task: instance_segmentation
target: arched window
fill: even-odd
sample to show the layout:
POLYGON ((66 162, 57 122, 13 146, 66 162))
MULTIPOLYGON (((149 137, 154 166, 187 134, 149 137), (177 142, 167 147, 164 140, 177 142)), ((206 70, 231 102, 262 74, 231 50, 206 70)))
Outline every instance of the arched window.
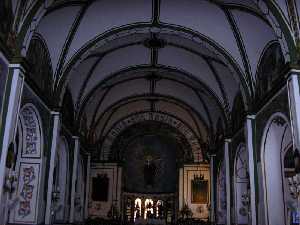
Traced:
POLYGON ((234 186, 235 194, 234 198, 235 202, 235 219, 237 224, 248 224, 249 220, 248 215, 249 217, 250 197, 250 191, 248 163, 248 159, 247 150, 244 144, 240 144, 238 148, 235 158, 234 177, 234 186))
POLYGON ((287 196, 290 196, 287 180, 285 177, 284 160, 287 151, 292 143, 292 138, 291 129, 287 119, 282 113, 277 113, 271 117, 265 129, 262 141, 261 157, 262 161, 262 171, 264 192, 265 220, 265 225, 285 225, 289 224, 290 217, 287 202, 288 201, 287 196))

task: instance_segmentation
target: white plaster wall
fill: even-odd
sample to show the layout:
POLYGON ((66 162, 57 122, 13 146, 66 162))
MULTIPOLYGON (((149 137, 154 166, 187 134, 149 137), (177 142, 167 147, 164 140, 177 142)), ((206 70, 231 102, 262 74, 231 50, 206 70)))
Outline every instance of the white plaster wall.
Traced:
POLYGON ((258 207, 258 224, 264 225, 265 223, 265 216, 264 199, 263 182, 262 167, 261 163, 257 163, 258 177, 258 185, 259 189, 258 193, 259 197, 258 207))
POLYGON ((197 165, 184 165, 184 167, 180 169, 179 174, 179 210, 182 210, 181 209, 185 203, 188 204, 189 208, 192 210, 193 214, 193 218, 203 219, 207 219, 209 217, 209 213, 208 209, 207 204, 196 204, 192 203, 192 190, 191 183, 194 178, 194 175, 198 175, 203 174, 204 176, 204 180, 208 180, 208 204, 210 204, 210 178, 209 165, 207 164, 201 164, 197 165), (200 207, 203 212, 199 212, 200 207))

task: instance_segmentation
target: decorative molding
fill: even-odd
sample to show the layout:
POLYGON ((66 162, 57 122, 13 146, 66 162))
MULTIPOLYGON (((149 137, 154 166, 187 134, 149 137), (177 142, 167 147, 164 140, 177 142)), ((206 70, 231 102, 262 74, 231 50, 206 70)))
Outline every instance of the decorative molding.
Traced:
POLYGON ((256 116, 257 115, 247 115, 246 118, 251 120, 255 120, 256 116))

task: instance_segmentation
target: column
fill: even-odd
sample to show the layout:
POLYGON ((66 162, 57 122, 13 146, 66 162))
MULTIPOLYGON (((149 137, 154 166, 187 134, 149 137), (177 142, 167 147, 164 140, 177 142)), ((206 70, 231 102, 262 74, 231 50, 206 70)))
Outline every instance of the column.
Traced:
POLYGON ((0 161, 0 203, 2 202, 3 192, 3 188, 5 181, 5 167, 8 149, 9 145, 14 141, 15 133, 17 125, 18 117, 20 106, 24 82, 24 75, 25 71, 21 64, 10 64, 9 67, 9 72, 8 79, 6 85, 6 90, 4 95, 3 104, 2 123, 0 129, 0 152, 1 156, 0 161))
POLYGON ((248 171, 249 169, 250 190, 250 199, 251 219, 251 225, 256 225, 257 223, 257 209, 256 202, 257 204, 256 197, 256 193, 257 187, 256 183, 257 173, 256 159, 255 150, 255 138, 253 134, 254 134, 255 124, 255 116, 253 115, 249 115, 247 116, 246 125, 246 141, 248 156, 248 160, 249 166, 248 171))
POLYGON ((224 153, 225 160, 225 164, 226 182, 226 211, 227 209, 226 216, 226 223, 227 225, 231 225, 231 187, 230 163, 230 147, 231 139, 225 139, 225 155, 224 153))
POLYGON ((300 71, 292 70, 287 81, 288 96, 289 100, 290 116, 291 124, 293 139, 293 145, 294 149, 296 149, 300 150, 300 96, 299 77, 300 71))
POLYGON ((53 127, 52 136, 51 151, 48 177, 47 194, 46 208, 45 217, 45 224, 48 225, 52 224, 51 221, 52 213, 53 209, 52 202, 53 182, 54 178, 55 161, 57 152, 57 146, 59 138, 60 126, 60 114, 57 112, 51 112, 52 117, 52 121, 53 127))
POLYGON ((213 223, 215 222, 215 203, 214 180, 214 166, 215 154, 211 154, 213 155, 210 155, 210 222, 213 223))
POLYGON ((88 207, 89 199, 90 183, 90 167, 91 155, 89 154, 88 153, 87 164, 86 180, 86 184, 85 201, 85 206, 84 219, 87 219, 88 217, 88 207))
POLYGON ((73 163, 72 178, 71 195, 70 213, 70 221, 68 222, 72 223, 74 222, 75 204, 75 196, 77 175, 78 157, 80 144, 79 141, 79 137, 75 136, 73 136, 74 142, 74 150, 73 163))

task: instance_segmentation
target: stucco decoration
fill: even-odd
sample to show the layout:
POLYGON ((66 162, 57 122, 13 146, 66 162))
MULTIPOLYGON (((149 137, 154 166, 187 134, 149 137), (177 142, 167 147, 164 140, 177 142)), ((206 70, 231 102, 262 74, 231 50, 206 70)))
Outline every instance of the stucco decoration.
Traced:
POLYGON ((21 150, 18 154, 17 159, 16 168, 18 180, 17 189, 14 194, 14 198, 18 199, 10 216, 10 223, 34 224, 38 224, 38 217, 40 210, 40 200, 39 202, 41 184, 43 180, 42 174, 42 165, 43 159, 42 157, 43 147, 41 120, 38 111, 34 105, 27 103, 20 111, 18 138, 20 141, 21 150))
POLYGON ((22 157, 30 157, 39 158, 41 155, 41 145, 40 147, 41 142, 41 138, 40 134, 41 134, 37 116, 35 111, 34 111, 32 107, 25 107, 21 112, 21 118, 23 126, 23 142, 22 157))

